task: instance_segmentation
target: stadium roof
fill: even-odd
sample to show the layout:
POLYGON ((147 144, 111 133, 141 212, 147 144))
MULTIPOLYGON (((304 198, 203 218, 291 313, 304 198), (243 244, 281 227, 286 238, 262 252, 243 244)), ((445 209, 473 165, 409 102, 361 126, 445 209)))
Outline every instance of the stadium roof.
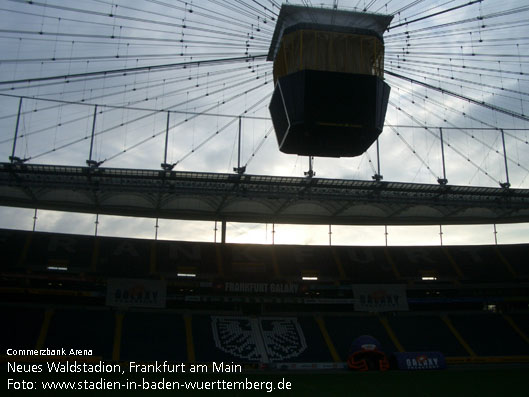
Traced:
POLYGON ((221 220, 238 222, 312 224, 373 225, 470 224, 529 222, 529 190, 496 188, 332 179, 167 171, 0 163, 0 204, 7 206, 130 216, 196 220, 221 220))

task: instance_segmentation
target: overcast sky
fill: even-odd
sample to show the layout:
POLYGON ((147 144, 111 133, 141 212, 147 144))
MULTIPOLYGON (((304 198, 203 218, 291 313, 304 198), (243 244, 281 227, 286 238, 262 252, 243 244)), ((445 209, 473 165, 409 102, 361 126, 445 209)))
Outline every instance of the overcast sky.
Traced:
MULTIPOLYGON (((20 95, 24 96, 15 155, 31 163, 84 165, 89 156, 89 137, 92 131, 94 106, 98 105, 93 159, 108 167, 159 169, 163 158, 167 110, 171 110, 167 162, 175 164, 175 170, 232 172, 237 163, 238 116, 243 116, 242 164, 247 164, 247 173, 302 177, 308 166, 308 158, 279 153, 267 108, 273 88, 272 63, 261 60, 197 65, 192 62, 261 55, 267 53, 279 9, 277 1, 196 0, 192 1, 110 0, 48 0, 34 1, 0 0, 0 132, 0 160, 6 162, 11 154, 20 95), (86 73, 136 68, 127 74, 90 75, 86 73), (141 67, 170 64, 174 67, 146 70, 141 67), (45 77, 69 75, 66 79, 38 80, 45 77)), ((469 6, 467 0, 426 0, 417 2, 396 0, 336 1, 339 9, 395 14, 390 30, 384 34, 386 49, 385 70, 404 77, 384 76, 392 89, 384 129, 380 139, 381 173, 385 180, 435 184, 442 175, 439 127, 443 127, 446 144, 446 171, 449 184, 498 187, 506 178, 500 129, 505 130, 510 182, 513 188, 529 188, 529 124, 527 120, 529 92, 529 6, 525 0, 496 1, 486 0, 469 6), (408 79, 427 84, 429 89, 408 79)), ((377 166, 375 145, 358 158, 314 159, 316 177, 370 180, 377 166)), ((39 211, 36 230, 93 234, 95 215, 39 211)), ((215 235, 213 223, 159 220, 159 238, 213 241, 215 235)), ((126 219, 100 216, 99 234, 152 238, 155 230, 153 219, 126 219)), ((329 226, 300 227, 275 224, 275 243, 329 244, 329 226)), ((332 244, 385 244, 384 227, 332 227, 332 244)), ((493 225, 468 227, 443 226, 443 243, 494 244, 493 225)), ((388 244, 440 244, 439 225, 428 227, 388 228, 388 244)), ((228 241, 272 243, 272 225, 228 224, 228 241)), ((0 208, 0 227, 29 229, 33 228, 33 210, 0 208)), ((497 225, 499 243, 529 242, 529 225, 497 225)), ((333 1, 288 1, 293 4, 333 7, 333 1)))

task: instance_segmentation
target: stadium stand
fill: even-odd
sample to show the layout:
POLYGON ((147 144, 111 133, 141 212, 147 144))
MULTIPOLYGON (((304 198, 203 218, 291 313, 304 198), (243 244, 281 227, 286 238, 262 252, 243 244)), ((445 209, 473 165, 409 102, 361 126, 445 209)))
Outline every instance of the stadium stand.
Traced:
POLYGON ((193 340, 201 341, 194 346, 196 358, 197 362, 220 361, 228 362, 233 361, 258 362, 261 358, 261 354, 256 348, 255 335, 252 331, 252 324, 247 318, 235 316, 229 317, 222 316, 192 315, 193 329, 193 340))
POLYGON ((391 261, 385 254, 385 248, 379 247, 336 247, 335 249, 341 259, 345 273, 349 279, 355 282, 371 282, 380 283, 393 282, 397 281, 395 273, 391 265, 391 261))
MULTIPOLYGON (((256 317, 229 315, 191 315, 192 336, 190 341, 186 334, 184 316, 173 312, 128 311, 123 315, 120 336, 116 339, 116 325, 113 311, 100 309, 57 310, 52 314, 44 342, 39 342, 45 320, 45 310, 34 308, 2 308, 3 318, 18 326, 12 332, 5 328, 2 335, 9 344, 3 347, 32 349, 37 346, 53 348, 59 346, 67 348, 93 349, 95 355, 107 360, 144 361, 163 360, 185 362, 210 362, 214 361, 259 363, 304 362, 328 362, 345 360, 353 340, 360 335, 373 335, 380 341, 383 349, 388 354, 399 351, 442 351, 447 357, 480 356, 529 356, 529 345, 500 315, 483 313, 450 314, 450 319, 459 334, 470 347, 470 351, 466 350, 437 314, 402 314, 389 316, 389 324, 394 334, 394 340, 388 333, 379 317, 374 315, 330 315, 324 317, 324 333, 313 316, 256 317), (329 340, 325 340, 325 332, 329 340)), ((527 320, 526 314, 514 320, 522 326, 527 320)))
MULTIPOLYGON (((298 316, 298 321, 306 341, 307 348, 303 353, 295 357, 287 357, 279 355, 279 359, 283 361, 289 361, 294 362, 298 361, 303 362, 317 362, 322 361, 326 362, 332 360, 329 350, 325 343, 323 336, 313 316, 298 316)), ((281 340, 276 339, 277 344, 281 342, 281 340)), ((292 342, 285 340, 287 345, 292 342)))
MULTIPOLYGON (((525 335, 529 337, 529 316, 525 313, 512 313, 507 316, 506 315, 507 321, 512 320, 513 322, 516 326, 515 328, 519 328, 520 332, 525 335)), ((525 338, 523 339, 525 339, 527 343, 529 343, 529 339, 525 338)))
POLYGON ((112 357, 114 330, 114 316, 112 311, 106 308, 88 308, 81 310, 68 308, 70 309, 64 309, 54 310, 49 325, 43 347, 53 348, 62 347, 68 350, 73 349, 83 349, 92 350, 94 356, 98 356, 110 360, 112 357))
POLYGON ((166 313, 158 311, 146 312, 133 311, 129 310, 123 316, 122 321, 122 328, 120 348, 120 359, 128 361, 145 361, 166 360, 183 362, 187 361, 187 355, 184 320, 180 314, 170 312, 166 313))
POLYGON ((529 355, 529 346, 503 317, 497 314, 491 313, 467 313, 450 315, 450 319, 463 338, 465 339, 473 351, 479 356, 516 355, 529 355))
POLYGON ((1 306, 1 316, 4 326, 0 327, 0 341, 2 352, 5 353, 8 348, 19 349, 33 349, 37 345, 45 314, 45 310, 38 307, 30 307, 16 305, 12 306, 1 306))
POLYGON ((24 253, 27 253, 27 248, 24 247, 30 244, 31 238, 26 232, 18 231, 4 230, 0 229, 0 246, 2 250, 2 260, 0 264, 2 271, 14 270, 19 263, 19 261, 24 259, 24 253))
POLYGON ((510 266, 518 279, 529 280, 529 266, 527 266, 527 245, 503 245, 495 247, 495 250, 501 262, 505 264, 506 266, 510 266))
POLYGON ((106 360, 204 362, 220 361, 270 365, 286 363, 345 362, 353 340, 362 335, 371 335, 379 341, 387 354, 402 351, 439 351, 449 358, 477 359, 490 357, 529 360, 529 320, 526 258, 529 245, 424 247, 380 247, 276 246, 158 241, 0 230, 0 247, 3 251, 0 314, 7 327, 2 327, 2 348, 69 347, 93 350, 95 355, 106 360), (109 303, 110 285, 121 280, 145 280, 145 286, 132 293, 146 294, 150 284, 164 286, 163 306, 139 306, 132 301, 117 307, 109 303), (381 313, 368 313, 355 307, 359 300, 354 289, 358 286, 375 289, 368 299, 380 300, 389 299, 383 288, 402 288, 407 305, 381 313), (306 274, 318 278, 311 281, 301 280, 306 274))
POLYGON ((448 258, 445 254, 442 247, 390 247, 389 252, 401 277, 407 280, 420 280, 422 276, 431 276, 435 277, 440 281, 446 281, 455 280, 458 276, 456 271, 448 258))
POLYGON ((398 350, 385 329, 378 316, 372 315, 368 316, 364 315, 345 316, 325 316, 324 318, 329 335, 334 344, 336 350, 342 359, 345 360, 350 349, 351 345, 355 338, 362 335, 370 335, 376 338, 380 342, 384 352, 391 353, 398 350))
POLYGON ((278 277, 274 268, 274 261, 275 253, 271 254, 267 247, 263 246, 235 245, 226 245, 223 250, 223 261, 224 275, 236 280, 264 281, 265 282, 270 281, 271 276, 273 280, 278 277))
POLYGON ((39 270, 44 271, 50 266, 67 267, 70 271, 77 272, 88 271, 90 267, 94 244, 94 237, 84 236, 73 236, 61 234, 35 233, 27 237, 29 244, 25 258, 25 266, 35 271, 39 270))
POLYGON ((422 314, 404 314, 389 317, 388 321, 396 336, 406 351, 437 351, 442 352, 447 356, 466 356, 468 353, 443 321, 441 317, 437 314, 432 314, 424 313, 422 314))
POLYGON ((97 239, 97 270, 102 273, 111 276, 121 276, 125 274, 131 277, 143 277, 148 276, 151 253, 151 241, 135 239, 103 238, 105 239, 97 239))
POLYGON ((196 243, 180 242, 177 244, 167 241, 156 241, 155 260, 156 266, 154 270, 161 275, 169 277, 176 277, 178 273, 192 270, 196 272, 200 268, 200 273, 206 277, 213 277, 218 274, 218 271, 215 246, 211 244, 203 243, 196 243))
POLYGON ((322 280, 335 280, 339 279, 339 272, 336 264, 332 256, 330 249, 326 247, 298 246, 275 246, 274 249, 278 264, 278 267, 281 275, 293 280, 298 280, 303 274, 310 274, 318 277, 322 280))
POLYGON ((205 362, 212 361, 234 361, 276 363, 281 362, 308 362, 333 361, 313 317, 308 316, 260 317, 234 316, 193 316, 194 339, 201 341, 196 347, 197 360, 205 362))
POLYGON ((72 273, 87 272, 119 276, 144 277, 150 274, 176 277, 180 269, 195 269, 203 278, 226 277, 244 280, 299 280, 301 275, 311 273, 318 276, 321 281, 345 280, 364 283, 378 283, 420 280, 423 275, 433 275, 440 281, 451 281, 456 280, 476 282, 507 281, 528 276, 528 271, 523 258, 528 249, 527 245, 439 247, 349 247, 240 245, 160 241, 106 237, 75 236, 71 235, 0 230, 0 245, 4 253, 3 267, 39 271, 46 271, 48 266, 66 266, 72 273))
POLYGON ((446 253, 457 265, 461 270, 464 280, 469 280, 474 282, 507 281, 513 279, 514 275, 509 273, 508 268, 499 259, 493 246, 477 246, 467 247, 462 246, 458 247, 448 247, 444 248, 446 253))

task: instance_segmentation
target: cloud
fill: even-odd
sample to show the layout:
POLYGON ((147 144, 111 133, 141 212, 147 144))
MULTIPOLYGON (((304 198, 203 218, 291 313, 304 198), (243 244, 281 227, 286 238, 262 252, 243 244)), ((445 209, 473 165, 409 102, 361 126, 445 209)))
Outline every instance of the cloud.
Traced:
MULTIPOLYGON (((208 3, 163 5, 138 1, 120 1, 110 4, 56 1, 43 8, 37 4, 8 2, 0 15, 2 56, 0 62, 2 80, 44 77, 87 73, 84 77, 0 85, 0 97, 0 159, 7 162, 12 150, 19 95, 38 99, 24 98, 15 155, 35 163, 84 165, 89 156, 94 104, 99 104, 96 118, 93 157, 107 167, 160 169, 165 151, 166 110, 171 110, 167 152, 168 163, 177 163, 175 170, 232 172, 238 161, 238 116, 243 114, 241 164, 248 164, 247 173, 273 175, 302 176, 308 169, 308 158, 280 153, 273 133, 263 139, 271 126, 267 104, 274 85, 271 79, 272 63, 261 60, 209 65, 206 60, 266 54, 278 9, 269 4, 269 9, 253 8, 254 4, 227 5, 208 3), (173 68, 95 75, 89 73, 178 63, 173 68), (54 7, 56 3, 70 10, 54 7)), ((444 127, 446 171, 449 184, 495 186, 506 179, 499 131, 478 128, 504 128, 511 186, 529 188, 528 122, 449 95, 385 75, 392 88, 386 123, 395 125, 400 137, 387 126, 379 139, 381 172, 385 180, 435 184, 442 173, 439 127, 444 127), (426 131, 420 125, 436 127, 426 131)), ((513 112, 527 114, 529 82, 527 75, 525 28, 519 22, 528 11, 461 23, 456 22, 525 6, 521 0, 472 5, 389 31, 386 35, 386 69, 513 112)), ((375 145, 359 158, 314 159, 316 177, 370 180, 378 165, 375 145)), ((394 22, 420 18, 454 6, 428 0, 400 12, 394 22)), ((135 226, 127 228, 119 217, 104 220, 109 233, 135 229, 137 236, 153 236, 153 220, 128 220, 135 226)), ((38 225, 47 223, 46 230, 67 230, 69 215, 52 214, 39 217, 38 225)), ((325 233, 316 228, 304 233, 302 228, 295 232, 301 242, 325 244, 325 233)), ((251 225, 239 225, 233 238, 238 241, 245 232, 251 241, 264 234, 251 225)), ((400 0, 379 7, 375 4, 370 11, 395 12, 410 4, 400 0)), ((16 227, 15 210, 3 209, 5 227, 16 227)), ((353 227, 340 241, 372 241, 360 237, 353 227)), ((212 226, 192 226, 197 239, 210 234, 212 226)), ((83 220, 78 233, 88 233, 92 220, 83 220)), ((178 227, 169 225, 167 236, 179 236, 178 227)), ((317 3, 331 8, 334 2, 325 0, 317 3)), ((380 241, 376 231, 372 240, 380 241)), ((421 238, 421 232, 410 234, 421 238)), ((507 240, 518 238, 514 233, 507 240)))

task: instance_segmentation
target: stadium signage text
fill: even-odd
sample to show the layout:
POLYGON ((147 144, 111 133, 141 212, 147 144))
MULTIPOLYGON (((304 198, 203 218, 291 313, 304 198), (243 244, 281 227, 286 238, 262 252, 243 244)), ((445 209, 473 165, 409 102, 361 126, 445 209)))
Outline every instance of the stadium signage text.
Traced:
POLYGON ((407 359, 406 362, 408 368, 413 369, 435 369, 439 368, 438 358, 429 358, 425 356, 420 356, 414 359, 407 359))
POLYGON ((48 373, 123 373, 120 364, 110 364, 100 360, 98 363, 88 363, 84 362, 80 363, 76 361, 71 362, 67 361, 68 362, 47 362, 45 364, 38 364, 26 365, 13 362, 8 362, 7 372, 21 373, 24 372, 39 373, 46 369, 48 373))
POLYGON ((159 280, 125 279, 109 279, 107 285, 107 298, 106 302, 108 306, 143 307, 153 307, 160 308, 165 307, 166 301, 166 282, 159 280))
POLYGON ((11 349, 7 349, 6 354, 9 356, 64 356, 68 355, 73 356, 92 356, 94 352, 90 349, 67 349, 63 348, 55 349, 45 348, 47 349, 21 349, 23 350, 9 348, 11 349))
POLYGON ((405 285, 390 285, 353 285, 353 291, 355 299, 355 310, 360 311, 376 312, 387 311, 399 311, 408 310, 408 304, 406 294, 406 289, 405 285))
POLYGON ((298 284, 282 283, 257 283, 235 282, 226 282, 224 288, 226 292, 258 293, 267 294, 269 293, 274 294, 294 294, 298 292, 299 288, 298 284))
POLYGON ((156 361, 153 363, 138 363, 132 360, 129 364, 129 373, 184 373, 188 372, 193 373, 206 373, 210 372, 217 373, 242 373, 242 365, 233 362, 229 363, 225 362, 212 362, 210 366, 204 364, 200 364, 168 363, 167 361, 161 362, 156 361))
POLYGON ((394 353, 396 358, 399 369, 404 370, 430 370, 441 369, 446 368, 446 362, 443 354, 439 352, 403 352, 401 353, 394 353))

